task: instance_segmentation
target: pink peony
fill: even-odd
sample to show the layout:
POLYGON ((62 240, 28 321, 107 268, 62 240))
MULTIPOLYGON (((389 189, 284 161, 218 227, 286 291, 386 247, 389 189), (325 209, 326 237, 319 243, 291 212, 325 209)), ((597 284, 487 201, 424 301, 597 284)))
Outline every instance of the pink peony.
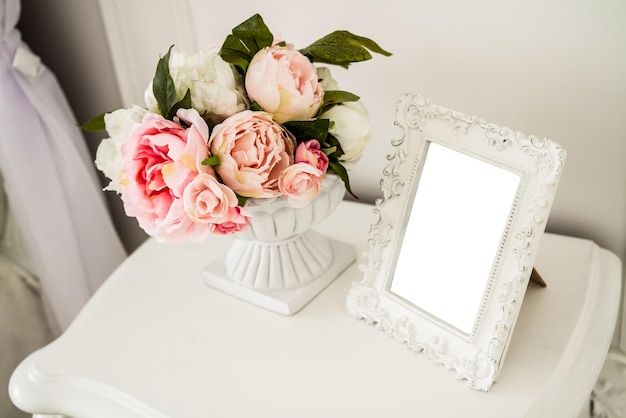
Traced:
POLYGON ((199 173, 192 182, 188 184, 183 193, 183 200, 185 210, 191 219, 195 222, 207 224, 212 232, 222 234, 243 231, 249 226, 248 219, 250 216, 246 210, 239 207, 237 197, 231 189, 218 181, 214 175, 206 173, 199 173))
POLYGON ((141 122, 134 127, 121 149, 123 162, 122 197, 127 215, 137 218, 140 226, 150 235, 164 241, 174 241, 188 238, 195 241, 202 240, 206 235, 206 225, 196 224, 192 221, 184 210, 182 197, 185 187, 200 173, 210 173, 213 169, 200 163, 208 156, 208 127, 195 109, 181 109, 176 113, 180 119, 186 122, 189 128, 152 113, 147 113, 141 122))
POLYGON ((209 146, 213 155, 219 157, 220 163, 216 169, 222 181, 240 196, 258 198, 271 197, 280 194, 278 183, 278 178, 282 170, 293 163, 294 141, 288 132, 273 120, 270 114, 263 112, 256 112, 247 110, 231 116, 215 127, 209 141, 209 146))
POLYGON ((281 124, 288 121, 310 119, 315 116, 323 101, 323 89, 318 80, 316 68, 304 55, 297 51, 286 47, 272 46, 263 49, 256 54, 251 61, 246 74, 245 87, 251 101, 255 102, 265 111, 271 113, 276 121, 281 124))
POLYGON ((307 163, 296 163, 283 170, 279 179, 279 186, 282 193, 292 207, 298 208, 303 207, 319 194, 321 182, 324 176, 324 172, 313 166, 307 163))
POLYGON ((326 172, 329 164, 328 158, 320 148, 320 143, 316 140, 310 140, 305 142, 301 142, 296 149, 295 156, 295 162, 298 163, 302 162, 307 163, 319 169, 324 173, 326 172))

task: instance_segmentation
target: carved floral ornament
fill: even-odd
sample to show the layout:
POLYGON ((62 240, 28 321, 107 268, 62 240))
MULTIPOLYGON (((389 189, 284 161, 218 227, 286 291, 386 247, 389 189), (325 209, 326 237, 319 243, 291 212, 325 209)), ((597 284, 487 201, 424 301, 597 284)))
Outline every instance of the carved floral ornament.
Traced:
POLYGON ((487 391, 497 378, 533 266, 538 240, 543 232, 565 158, 566 153, 559 145, 547 139, 526 135, 508 128, 499 127, 474 116, 470 116, 432 104, 429 100, 416 94, 403 94, 399 101, 396 113, 396 124, 400 129, 400 135, 391 141, 394 150, 388 155, 381 182, 382 197, 376 201, 374 212, 376 219, 370 227, 366 265, 361 266, 364 276, 362 281, 353 284, 347 299, 347 309, 352 316, 380 329, 412 350, 424 354, 433 361, 455 371, 457 379, 465 379, 470 388, 487 391), (401 301, 389 290, 397 252, 414 192, 427 149, 426 142, 438 142, 489 163, 520 174, 520 182, 498 252, 494 257, 494 268, 488 281, 473 330, 469 335, 458 332, 443 322, 405 301, 401 301))

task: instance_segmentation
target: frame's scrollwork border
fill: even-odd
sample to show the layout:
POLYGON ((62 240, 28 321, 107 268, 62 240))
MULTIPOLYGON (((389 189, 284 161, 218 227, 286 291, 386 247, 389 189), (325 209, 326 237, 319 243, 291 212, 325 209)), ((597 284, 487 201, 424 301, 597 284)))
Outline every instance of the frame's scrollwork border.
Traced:
POLYGON ((470 388, 488 391, 499 373, 533 266, 539 239, 544 230, 565 159, 566 153, 559 145, 545 138, 539 138, 494 125, 474 116, 470 116, 435 105, 417 94, 402 94, 396 112, 396 124, 400 129, 400 137, 391 141, 394 150, 388 155, 381 182, 382 197, 376 201, 374 212, 377 218, 370 227, 368 243, 367 264, 361 266, 364 276, 362 281, 353 284, 347 299, 347 309, 352 316, 378 328, 416 352, 421 352, 433 361, 455 371, 457 379, 465 379, 470 388), (497 255, 501 264, 497 274, 488 285, 472 338, 459 336, 457 332, 399 301, 387 291, 397 248, 400 244, 404 222, 410 208, 414 189, 419 181, 418 174, 423 163, 426 141, 438 142, 521 174, 521 181, 514 207, 510 215, 509 231, 505 235, 502 254, 497 255))

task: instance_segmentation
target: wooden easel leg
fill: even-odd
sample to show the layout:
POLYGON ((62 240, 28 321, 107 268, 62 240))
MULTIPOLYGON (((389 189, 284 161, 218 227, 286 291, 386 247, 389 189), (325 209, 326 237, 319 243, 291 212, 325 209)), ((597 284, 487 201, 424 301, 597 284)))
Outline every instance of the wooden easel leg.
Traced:
POLYGON ((531 273, 530 280, 531 281, 537 284, 542 287, 547 287, 547 285, 545 281, 542 278, 534 267, 531 273))

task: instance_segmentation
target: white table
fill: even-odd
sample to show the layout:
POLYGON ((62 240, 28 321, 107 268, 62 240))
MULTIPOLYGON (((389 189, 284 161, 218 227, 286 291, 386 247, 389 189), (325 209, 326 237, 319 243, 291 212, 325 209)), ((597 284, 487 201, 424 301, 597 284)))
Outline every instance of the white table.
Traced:
MULTIPOLYGON (((356 262, 299 313, 290 317, 269 312, 203 285, 201 270, 212 258, 225 252, 227 239, 219 236, 205 244, 161 244, 149 239, 109 278, 62 337, 28 357, 14 372, 10 385, 10 395, 18 407, 35 414, 62 414, 74 417, 136 418, 141 417, 327 417, 577 417, 592 388, 608 350, 617 315, 621 280, 621 265, 618 257, 586 240, 546 234, 542 240, 536 267, 548 284, 546 289, 530 284, 500 377, 488 393, 473 391, 455 379, 453 373, 398 344, 385 334, 350 317, 344 307, 348 288, 362 276, 356 262)), ((365 249, 369 225, 373 218, 371 206, 343 201, 333 216, 318 228, 330 236, 353 242, 360 255, 365 249)))

